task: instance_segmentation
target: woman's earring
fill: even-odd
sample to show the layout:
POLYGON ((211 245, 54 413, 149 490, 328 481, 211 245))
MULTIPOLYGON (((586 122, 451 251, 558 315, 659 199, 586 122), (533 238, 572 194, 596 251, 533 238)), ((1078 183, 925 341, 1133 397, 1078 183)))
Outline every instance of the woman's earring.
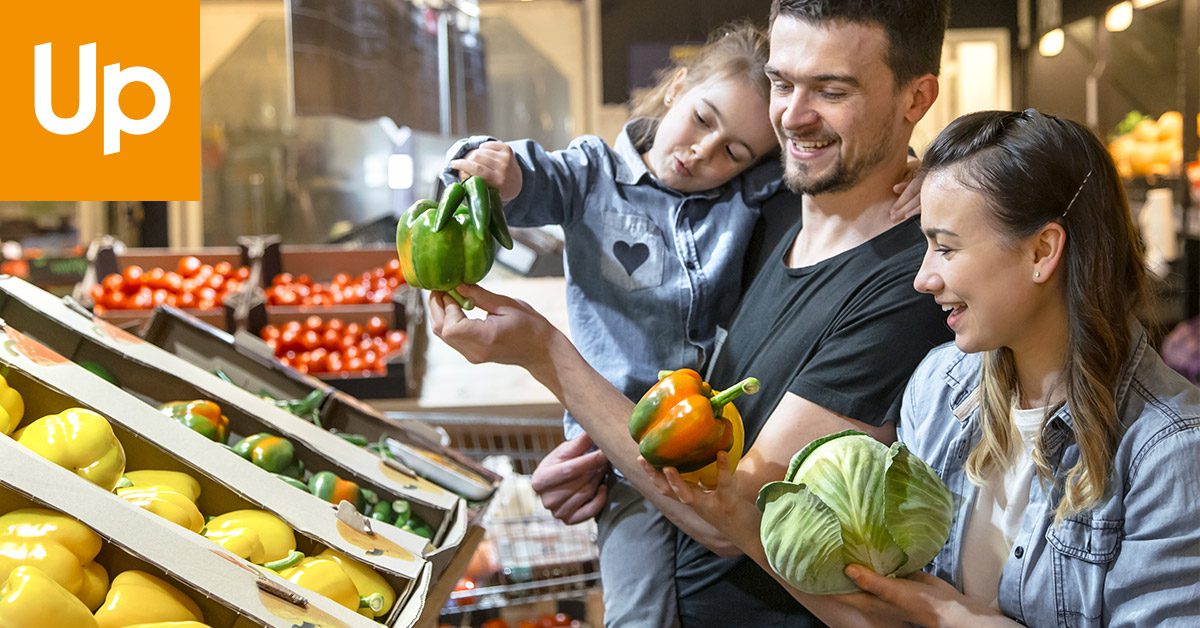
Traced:
POLYGON ((1035 280, 1036 279, 1040 278, 1040 271, 1035 271, 1034 276, 1035 280))
POLYGON ((671 106, 673 101, 672 97, 668 96, 666 96, 664 100, 664 102, 667 106, 671 106))

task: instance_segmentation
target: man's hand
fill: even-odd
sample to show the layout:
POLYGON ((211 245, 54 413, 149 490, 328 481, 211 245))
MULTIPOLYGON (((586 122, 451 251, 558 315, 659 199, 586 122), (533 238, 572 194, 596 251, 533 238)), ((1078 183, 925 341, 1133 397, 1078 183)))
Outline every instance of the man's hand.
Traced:
POLYGON ((498 190, 503 201, 508 202, 519 194, 523 185, 523 175, 512 149, 506 144, 496 141, 482 143, 479 148, 469 153, 463 158, 451 160, 447 165, 467 176, 480 176, 491 186, 498 190))
POLYGON ((716 529, 740 551, 733 551, 728 547, 710 548, 720 555, 736 555, 749 552, 757 544, 761 517, 753 502, 748 501, 740 492, 738 474, 728 470, 728 454, 720 451, 717 455, 718 474, 715 488, 709 490, 697 484, 685 481, 674 467, 665 467, 661 471, 655 468, 642 457, 637 460, 661 494, 688 506, 716 529))
POLYGON ((607 500, 607 487, 603 482, 608 469, 608 461, 600 450, 588 451, 592 445, 591 439, 585 434, 579 437, 562 443, 545 456, 534 471, 531 481, 532 487, 539 495, 544 506, 557 518, 570 525, 582 522, 597 515, 603 508, 607 500))

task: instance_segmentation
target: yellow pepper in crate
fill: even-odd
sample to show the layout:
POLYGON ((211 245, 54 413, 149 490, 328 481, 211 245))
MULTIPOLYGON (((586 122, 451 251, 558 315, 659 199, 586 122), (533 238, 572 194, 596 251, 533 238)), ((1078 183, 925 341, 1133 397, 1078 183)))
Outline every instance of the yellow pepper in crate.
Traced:
POLYGON ((140 486, 136 485, 129 487, 116 489, 117 496, 132 504, 179 525, 193 532, 199 533, 204 526, 204 518, 190 498, 186 495, 169 486, 161 485, 140 486))
POLYGON ((198 605, 188 596, 164 580, 143 571, 129 570, 118 574, 114 580, 103 605, 94 615, 99 628, 120 628, 141 623, 189 621, 204 622, 203 615, 198 605))
POLYGON ((19 424, 24 414, 24 404, 23 399, 17 391, 9 386, 6 379, 0 374, 0 430, 5 434, 11 434, 19 424))
POLYGON ((382 605, 377 611, 366 605, 357 609, 360 614, 372 618, 385 616, 396 601, 395 591, 381 575, 366 565, 343 554, 331 548, 326 548, 317 557, 331 559, 337 562, 351 579, 357 590, 360 598, 367 598, 377 594, 382 597, 382 605))
POLYGON ((160 622, 131 624, 123 628, 212 628, 207 624, 195 621, 173 621, 169 622, 160 622))
POLYGON ((246 509, 231 512, 215 517, 206 524, 202 533, 208 538, 229 551, 254 563, 273 570, 278 570, 290 566, 303 556, 295 550, 296 544, 293 530, 289 525, 273 514, 262 510, 246 509))
POLYGON ((326 597, 347 608, 357 611, 361 608, 369 609, 373 613, 381 613, 384 603, 383 594, 373 593, 365 596, 361 595, 354 581, 338 561, 329 557, 307 557, 294 566, 279 572, 280 576, 304 588, 326 597))
POLYGON ((124 471, 126 459, 123 448, 106 418, 92 411, 81 408, 71 408, 54 415, 48 415, 38 419, 20 430, 16 435, 19 442, 34 452, 90 481, 111 492, 119 481, 124 471))
POLYGON ((137 487, 158 485, 167 486, 186 495, 194 503, 198 500, 201 490, 199 483, 190 475, 181 472, 162 470, 137 470, 135 471, 126 471, 125 476, 131 485, 137 487))
POLYGON ((7 628, 97 628, 97 623, 88 608, 70 592, 38 568, 30 565, 22 565, 12 570, 0 589, 0 626, 7 628))
POLYGON ((92 561, 101 548, 101 538, 88 527, 72 517, 53 510, 38 508, 27 508, 12 511, 0 517, 0 546, 6 542, 12 544, 5 547, 5 558, 0 558, 0 564, 13 565, 23 561, 17 545, 22 542, 37 542, 59 546, 72 554, 80 566, 78 586, 74 586, 76 571, 68 565, 65 557, 59 550, 51 548, 44 557, 37 552, 24 552, 33 565, 42 560, 50 561, 59 567, 51 573, 58 573, 63 580, 56 580, 74 594, 91 610, 98 609, 108 589, 109 581, 107 573, 103 566, 92 561))

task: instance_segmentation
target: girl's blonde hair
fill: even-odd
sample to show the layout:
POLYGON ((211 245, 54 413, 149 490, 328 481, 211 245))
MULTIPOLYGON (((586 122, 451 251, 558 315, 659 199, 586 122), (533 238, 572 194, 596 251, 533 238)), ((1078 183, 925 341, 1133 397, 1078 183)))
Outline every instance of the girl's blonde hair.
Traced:
MULTIPOLYGON (((1146 301, 1146 275, 1141 248, 1118 173, 1103 143, 1083 125, 1028 109, 1022 112, 977 112, 953 121, 935 140, 926 153, 924 166, 929 172, 949 168, 959 182, 987 197, 991 223, 1013 243, 1031 236, 1051 221, 1060 223, 1068 236, 1060 269, 1064 273, 1063 296, 1067 305, 1067 349, 1058 386, 1064 391, 1080 459, 1066 472, 1054 522, 1090 509, 1107 497, 1114 453, 1121 436, 1121 421, 1115 398, 1118 381, 1136 343, 1131 324, 1146 301)), ((1014 356, 1008 348, 999 348, 983 355, 980 392, 981 440, 969 454, 964 468, 976 484, 1014 459, 1020 439, 1009 416, 1020 391, 1014 356)), ((1032 456, 1040 477, 1050 482, 1054 476, 1051 468, 1060 464, 1038 436, 1032 456)))
MULTIPOLYGON (((666 99, 680 71, 685 71, 680 85, 680 93, 684 93, 698 85, 714 79, 742 78, 765 99, 769 99, 769 83, 764 70, 768 57, 768 42, 765 33, 749 21, 741 20, 726 24, 713 31, 705 45, 692 56, 656 73, 656 85, 634 97, 630 102, 631 116, 658 119, 662 118, 669 108, 666 99)), ((650 138, 633 138, 636 145, 650 138)))

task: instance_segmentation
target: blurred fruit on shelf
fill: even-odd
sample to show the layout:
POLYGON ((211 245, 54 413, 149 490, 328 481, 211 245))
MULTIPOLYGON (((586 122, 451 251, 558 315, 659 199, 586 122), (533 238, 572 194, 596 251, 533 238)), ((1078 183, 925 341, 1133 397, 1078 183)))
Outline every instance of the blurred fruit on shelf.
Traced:
MULTIPOLYGON (((1121 176, 1126 179, 1145 177, 1175 177, 1180 175, 1183 158, 1183 117, 1179 111, 1167 111, 1156 119, 1132 110, 1116 127, 1109 143, 1108 148, 1121 176)), ((1200 114, 1196 118, 1200 127, 1200 114)))
POLYGON ((127 266, 121 272, 107 275, 88 289, 96 311, 101 314, 109 310, 130 310, 151 309, 164 304, 187 309, 212 309, 220 307, 223 298, 228 294, 238 292, 250 276, 250 267, 235 267, 228 262, 220 262, 214 265, 206 264, 194 256, 181 257, 173 271, 158 267, 145 269, 138 265, 127 266))
POLYGON ((365 324, 353 323, 346 324, 339 318, 324 319, 319 316, 311 315, 302 321, 294 320, 277 325, 268 323, 258 332, 280 362, 303 373, 336 375, 343 374, 378 375, 386 372, 387 357, 402 350, 408 339, 405 330, 389 329, 383 317, 373 316, 365 324))
POLYGON ((327 306, 349 304, 385 303, 390 301, 393 293, 404 281, 398 260, 392 260, 386 265, 365 271, 356 276, 343 272, 337 273, 329 283, 314 282, 308 274, 293 275, 285 272, 275 276, 265 291, 267 304, 273 306, 327 306))

